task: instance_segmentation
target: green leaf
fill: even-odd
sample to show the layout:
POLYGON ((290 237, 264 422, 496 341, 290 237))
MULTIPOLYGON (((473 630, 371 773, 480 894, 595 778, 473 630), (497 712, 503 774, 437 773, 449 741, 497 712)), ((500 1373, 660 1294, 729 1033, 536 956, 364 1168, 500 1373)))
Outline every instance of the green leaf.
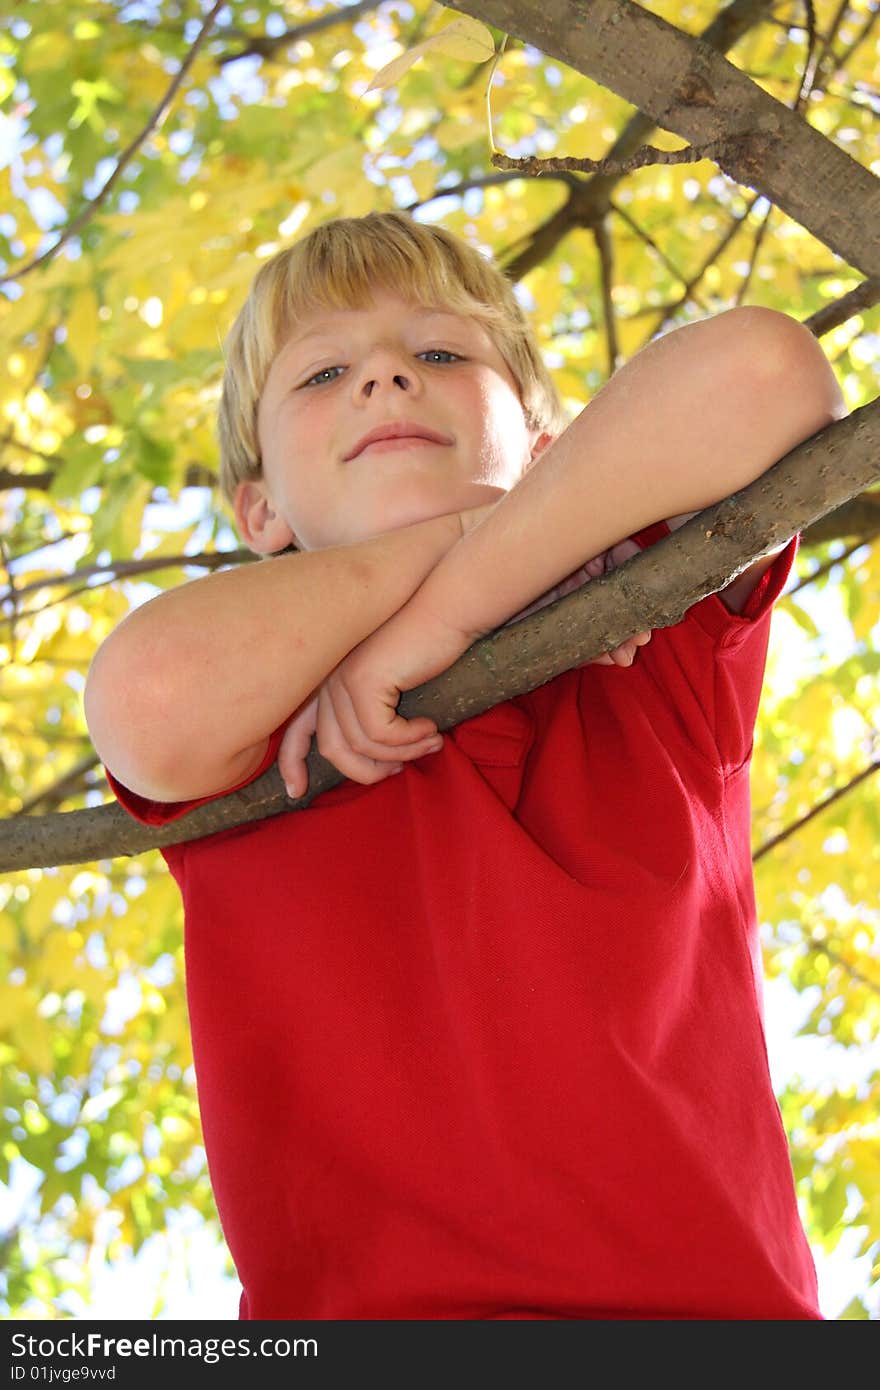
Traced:
POLYGON ((127 376, 137 382, 151 385, 161 392, 186 382, 203 383, 217 368, 220 352, 207 348, 190 351, 183 355, 164 358, 122 356, 119 360, 127 376))
POLYGON ((166 442, 157 439, 142 428, 135 426, 132 433, 136 465, 140 474, 159 486, 167 486, 171 480, 172 472, 171 463, 174 456, 174 448, 166 442))
POLYGON ((862 1300, 856 1295, 846 1307, 838 1316, 838 1320, 869 1320, 871 1316, 862 1300))
POLYGON ((88 488, 104 480, 106 475, 105 446, 87 442, 79 436, 73 436, 65 443, 63 457, 64 461, 53 477, 49 490, 50 498, 69 499, 78 497, 88 488))

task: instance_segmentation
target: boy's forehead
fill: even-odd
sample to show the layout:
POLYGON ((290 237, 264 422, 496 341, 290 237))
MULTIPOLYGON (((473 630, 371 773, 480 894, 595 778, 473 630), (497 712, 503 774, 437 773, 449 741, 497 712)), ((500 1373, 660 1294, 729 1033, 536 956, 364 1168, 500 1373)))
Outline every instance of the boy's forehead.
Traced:
MULTIPOLYGON (((285 336, 282 351, 286 352, 299 347, 350 329, 353 315, 368 314, 376 311, 382 307, 374 301, 350 309, 318 308, 304 314, 299 317, 285 336)), ((475 320, 446 306, 424 304, 413 301, 403 301, 403 313, 417 320, 440 319, 450 319, 458 322, 476 324, 475 320)))

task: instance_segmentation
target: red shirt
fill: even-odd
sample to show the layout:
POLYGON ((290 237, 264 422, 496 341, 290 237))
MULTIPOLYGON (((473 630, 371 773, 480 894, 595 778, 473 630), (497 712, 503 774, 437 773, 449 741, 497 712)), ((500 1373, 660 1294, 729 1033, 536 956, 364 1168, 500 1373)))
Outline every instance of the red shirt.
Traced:
MULTIPOLYGON (((741 616, 712 594, 640 650, 633 668, 584 665, 451 730, 444 749, 374 787, 345 782, 298 811, 162 850, 184 897, 187 989, 204 1138, 220 1219, 243 1287, 241 1317, 257 1319, 819 1319, 815 1270, 798 1214, 787 1141, 770 1081, 762 1023, 760 959, 751 861, 749 764, 774 601, 791 572, 797 536, 759 582, 741 616)), ((113 783, 122 805, 149 824, 169 822, 201 802, 151 804, 113 783)), ((669 533, 662 521, 633 537, 644 547, 669 533)), ((277 755, 278 730, 262 769, 277 755)))

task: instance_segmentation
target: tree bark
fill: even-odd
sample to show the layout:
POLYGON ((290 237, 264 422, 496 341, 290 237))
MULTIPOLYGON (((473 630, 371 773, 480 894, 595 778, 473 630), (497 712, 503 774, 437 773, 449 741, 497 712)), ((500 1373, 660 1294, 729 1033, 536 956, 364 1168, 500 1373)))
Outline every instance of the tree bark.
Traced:
MULTIPOLYGON (((856 269, 871 277, 880 274, 880 181, 797 114, 771 96, 724 58, 709 41, 691 36, 627 0, 560 0, 554 5, 536 5, 530 0, 456 0, 455 9, 517 36, 632 103, 658 127, 673 132, 699 147, 724 139, 726 148, 712 157, 721 169, 738 183, 762 194, 856 269)), ((594 200, 604 192, 593 178, 575 198, 594 200)), ((569 214, 569 225, 583 225, 584 208, 569 214)), ((541 259, 553 248, 541 244, 541 259)))
MULTIPOLYGON (((752 562, 880 480, 880 401, 874 401, 804 441, 746 488, 698 514, 689 523, 612 572, 537 613, 474 644, 449 671, 402 697, 399 710, 407 717, 427 713, 444 731, 602 654, 638 632, 676 624, 693 604, 722 588, 752 562)), ((308 761, 309 793, 296 802, 289 800, 275 765, 245 788, 198 808, 167 827, 143 827, 116 803, 90 810, 11 818, 0 827, 0 871, 92 862, 201 838, 217 832, 308 806, 315 796, 344 780, 339 771, 319 755, 314 745, 308 761)))

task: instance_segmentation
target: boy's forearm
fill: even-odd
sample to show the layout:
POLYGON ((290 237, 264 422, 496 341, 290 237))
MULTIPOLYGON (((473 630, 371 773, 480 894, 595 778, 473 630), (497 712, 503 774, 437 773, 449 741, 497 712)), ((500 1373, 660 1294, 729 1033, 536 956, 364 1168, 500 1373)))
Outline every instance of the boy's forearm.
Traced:
POLYGON ((88 722, 99 756, 120 779, 178 778, 182 761, 188 765, 184 781, 210 783, 216 767, 269 737, 353 648, 404 605, 432 568, 462 535, 462 519, 454 512, 351 545, 286 555, 211 575, 162 594, 129 615, 99 649, 89 673, 85 699, 88 722))
POLYGON ((791 448, 830 421, 835 387, 829 365, 827 381, 800 343, 800 326, 791 320, 792 329, 741 310, 736 325, 727 314, 676 331, 650 345, 619 372, 481 523, 462 539, 427 577, 410 606, 438 617, 474 639, 498 627, 592 556, 658 519, 704 508, 746 486, 791 448))

